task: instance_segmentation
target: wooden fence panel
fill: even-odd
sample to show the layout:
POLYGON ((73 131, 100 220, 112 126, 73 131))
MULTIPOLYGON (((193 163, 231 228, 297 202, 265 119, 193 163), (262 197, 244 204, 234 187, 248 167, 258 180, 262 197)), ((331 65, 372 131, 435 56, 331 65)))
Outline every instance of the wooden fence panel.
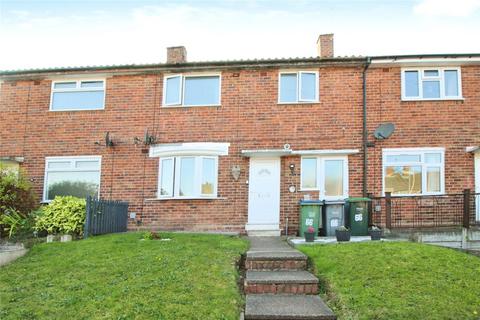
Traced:
POLYGON ((122 232, 127 232, 128 212, 128 203, 126 202, 98 199, 87 197, 86 202, 86 216, 84 232, 84 238, 94 235, 122 232))

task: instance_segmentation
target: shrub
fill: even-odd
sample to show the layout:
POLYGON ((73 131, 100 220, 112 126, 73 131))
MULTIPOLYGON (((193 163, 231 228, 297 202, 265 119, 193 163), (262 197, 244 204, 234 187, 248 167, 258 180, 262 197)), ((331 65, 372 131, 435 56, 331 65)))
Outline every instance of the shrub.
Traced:
POLYGON ((0 165, 0 234, 8 234, 9 238, 21 232, 26 233, 31 231, 31 220, 30 213, 38 206, 35 200, 35 196, 29 182, 22 173, 10 170, 4 170, 0 165))
POLYGON ((65 196, 61 197, 57 197, 41 209, 35 221, 35 229, 38 231, 46 231, 50 234, 62 233, 63 234, 74 234, 79 235, 83 234, 83 230, 85 221, 85 209, 86 203, 85 199, 82 199, 71 196, 65 196))
POLYGON ((143 238, 145 240, 154 240, 161 239, 160 233, 154 232, 149 231, 144 233, 143 238))

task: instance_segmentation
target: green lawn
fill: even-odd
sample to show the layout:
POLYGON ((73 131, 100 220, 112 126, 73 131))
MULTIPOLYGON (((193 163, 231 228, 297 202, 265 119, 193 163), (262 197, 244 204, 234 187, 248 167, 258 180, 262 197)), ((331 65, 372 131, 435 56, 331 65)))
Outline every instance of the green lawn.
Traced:
POLYGON ((172 241, 142 240, 142 233, 129 233, 95 237, 69 243, 42 244, 34 246, 26 256, 9 265, 0 268, 0 319, 205 319, 237 319, 243 302, 237 286, 238 274, 235 262, 247 248, 247 242, 237 237, 213 235, 162 233, 162 237, 171 237, 172 241))
POLYGON ((312 259, 317 274, 321 280, 328 304, 341 319, 448 319, 480 319, 480 258, 445 248, 406 242, 379 242, 377 243, 354 243, 330 245, 304 246, 299 248, 312 259))

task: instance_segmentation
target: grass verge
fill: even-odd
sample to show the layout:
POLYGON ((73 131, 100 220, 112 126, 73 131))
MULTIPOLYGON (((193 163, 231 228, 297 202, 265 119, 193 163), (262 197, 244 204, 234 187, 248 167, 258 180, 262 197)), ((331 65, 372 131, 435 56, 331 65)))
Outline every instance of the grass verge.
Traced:
POLYGON ((34 246, 26 256, 9 265, 0 268, 0 319, 188 319, 237 319, 243 302, 236 283, 238 276, 236 262, 247 247, 247 242, 237 237, 216 235, 172 233, 162 233, 162 237, 169 237, 172 241, 142 240, 140 232, 93 237, 86 240, 64 243, 42 244, 34 246))
POLYGON ((326 301, 340 319, 423 319, 480 319, 480 258, 450 249, 408 242, 370 242, 368 243, 352 243, 331 245, 303 246, 299 248, 312 259, 317 276, 321 279, 326 301))

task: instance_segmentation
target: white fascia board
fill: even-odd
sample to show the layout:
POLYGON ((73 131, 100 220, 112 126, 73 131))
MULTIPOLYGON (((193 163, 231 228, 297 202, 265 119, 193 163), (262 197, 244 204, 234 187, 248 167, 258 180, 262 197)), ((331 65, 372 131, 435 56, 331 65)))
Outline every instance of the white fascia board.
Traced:
POLYGON ((428 58, 420 59, 416 58, 380 59, 371 59, 371 66, 374 67, 395 66, 402 67, 408 67, 431 66, 437 67, 444 66, 455 66, 471 64, 480 64, 480 57, 461 57, 457 58, 428 58))
POLYGON ((344 149, 330 150, 326 149, 324 150, 303 150, 293 151, 292 154, 297 155, 323 155, 327 156, 344 155, 357 154, 360 152, 359 149, 344 149))
POLYGON ((259 149, 255 150, 243 150, 241 151, 241 155, 245 157, 274 157, 287 156, 292 154, 292 150, 286 149, 259 149))
POLYGON ((444 152, 446 148, 442 147, 407 147, 405 148, 383 148, 382 151, 383 153, 394 152, 400 152, 398 153, 407 152, 444 152))
POLYGON ((468 153, 475 153, 480 152, 480 146, 469 146, 467 147, 466 147, 465 151, 468 153))
POLYGON ((219 156, 223 156, 228 155, 228 150, 231 143, 204 142, 195 142, 193 143, 163 144, 151 145, 149 152, 149 156, 152 157, 178 156, 189 155, 202 155, 219 156))

